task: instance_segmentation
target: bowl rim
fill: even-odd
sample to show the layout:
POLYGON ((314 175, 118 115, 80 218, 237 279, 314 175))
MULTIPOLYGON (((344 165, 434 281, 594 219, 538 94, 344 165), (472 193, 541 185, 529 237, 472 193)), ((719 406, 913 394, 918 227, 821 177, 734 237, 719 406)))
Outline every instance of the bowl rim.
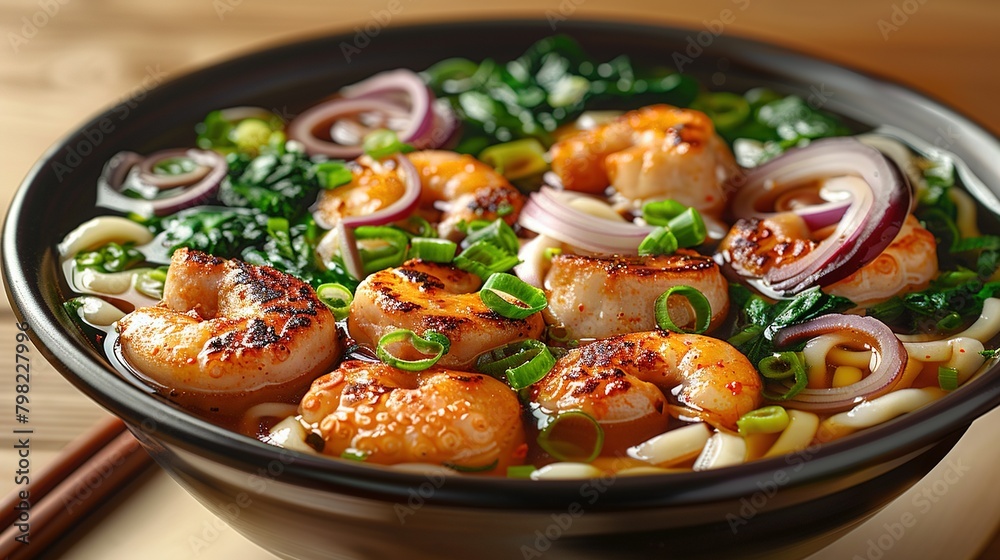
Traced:
MULTIPOLYGON (((109 108, 74 130, 50 147, 29 171, 14 196, 6 216, 2 239, 4 284, 18 322, 27 321, 34 344, 65 378, 103 407, 122 418, 146 440, 162 440, 225 465, 250 473, 275 459, 279 450, 188 414, 159 399, 150 398, 124 379, 107 375, 109 367, 98 351, 67 330, 67 315, 48 305, 38 278, 40 264, 52 265, 52 249, 35 260, 17 248, 29 233, 22 218, 41 193, 40 177, 48 163, 109 112, 109 108)), ((607 510, 678 506, 737 498, 757 492, 761 481, 773 480, 778 471, 789 477, 788 487, 796 487, 867 467, 926 448, 948 434, 963 429, 977 417, 1000 404, 1000 366, 994 365, 989 373, 969 382, 975 386, 883 425, 794 455, 756 461, 737 466, 711 471, 620 478, 594 509, 607 510)), ((543 481, 455 476, 426 501, 442 505, 532 510, 562 508, 580 494, 581 480, 543 481)), ((281 475, 286 482, 382 500, 406 500, 408 491, 426 481, 425 476, 291 452, 294 458, 281 475)), ((915 89, 793 50, 727 32, 717 37, 711 47, 723 51, 743 50, 765 57, 770 56, 875 83, 879 89, 940 114, 986 144, 976 150, 1000 154, 1000 144, 984 127, 915 89)), ((348 30, 267 47, 203 67, 158 85, 153 91, 163 93, 211 78, 214 74, 259 60, 322 45, 336 45, 354 38, 348 30)), ((445 34, 461 27, 496 33, 515 27, 543 31, 550 23, 541 19, 478 20, 474 19, 392 26, 380 31, 379 41, 400 41, 427 34, 445 34)), ((627 21, 574 18, 561 23, 560 33, 641 34, 645 36, 678 39, 688 36, 697 29, 627 21)))

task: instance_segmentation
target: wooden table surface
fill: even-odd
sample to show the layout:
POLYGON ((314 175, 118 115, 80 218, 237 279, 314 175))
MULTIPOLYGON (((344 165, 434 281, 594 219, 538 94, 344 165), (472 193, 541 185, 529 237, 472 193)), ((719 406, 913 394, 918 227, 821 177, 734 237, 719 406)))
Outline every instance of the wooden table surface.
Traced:
MULTIPOLYGON (((0 0, 0 61, 0 204, 5 208, 25 173, 46 148, 99 110, 117 103, 152 80, 162 80, 245 52, 317 34, 364 26, 391 6, 398 7, 388 26, 443 19, 517 17, 612 19, 685 25, 700 30, 728 10, 735 16, 722 32, 766 40, 887 77, 931 94, 1000 134, 1000 72, 1000 3, 995 0, 849 0, 815 2, 746 0, 671 1, 643 0, 515 0, 478 4, 453 0, 356 0, 351 2, 236 0, 0 0)), ((42 467, 64 444, 105 414, 36 359, 33 379, 34 467, 42 467)), ((119 530, 116 552, 102 557, 182 558, 187 557, 227 558, 239 553, 246 558, 267 557, 237 537, 224 537, 212 551, 200 553, 186 544, 178 548, 125 543, 119 530)), ((127 523, 128 517, 165 514, 134 509, 165 498, 198 510, 198 506, 164 478, 152 475, 134 497, 107 514, 106 524, 127 523)), ((61 557, 86 558, 111 545, 107 541, 74 534, 74 541, 63 547, 61 557)), ((0 306, 0 356, 12 364, 14 319, 6 300, 0 306)), ((15 461, 5 437, 0 459, 1 489, 11 488, 15 461)), ((176 519, 168 535, 183 540, 198 530, 201 519, 176 519)), ((5 376, 0 386, 0 403, 13 401, 13 376, 5 376)), ((1000 557, 1000 546, 994 544, 985 557, 1000 557)), ((2 414, 3 434, 9 434, 10 417, 2 414)), ((1000 517, 985 520, 995 525, 1000 517)))

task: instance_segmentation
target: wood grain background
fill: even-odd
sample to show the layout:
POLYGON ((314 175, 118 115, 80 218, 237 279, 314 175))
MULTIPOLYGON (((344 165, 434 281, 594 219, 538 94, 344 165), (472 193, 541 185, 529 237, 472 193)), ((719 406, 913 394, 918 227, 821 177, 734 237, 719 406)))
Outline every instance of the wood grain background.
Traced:
MULTIPOLYGON (((401 7, 387 25, 471 18, 548 17, 627 20, 682 25, 700 29, 727 9, 745 7, 723 32, 769 41, 892 79, 925 92, 960 110, 996 133, 1000 133, 1000 3, 995 0, 842 0, 835 1, 693 0, 506 0, 496 3, 449 0, 357 0, 353 1, 265 0, 0 0, 0 201, 3 209, 29 168, 52 143, 97 112, 116 103, 154 78, 168 78, 241 53, 317 34, 347 30, 369 23, 393 1, 401 7)), ((104 413, 36 359, 33 420, 38 428, 36 466, 41 466, 71 438, 104 413)), ((13 354, 13 317, 7 302, 0 303, 0 354, 6 362, 13 354)), ((10 488, 11 455, 5 450, 0 458, 1 489, 10 488)), ((12 401, 12 381, 5 376, 0 386, 0 404, 12 401)), ((5 412, 0 417, 5 434, 11 421, 5 412)), ((1000 558, 1000 546, 992 549, 1000 558)))

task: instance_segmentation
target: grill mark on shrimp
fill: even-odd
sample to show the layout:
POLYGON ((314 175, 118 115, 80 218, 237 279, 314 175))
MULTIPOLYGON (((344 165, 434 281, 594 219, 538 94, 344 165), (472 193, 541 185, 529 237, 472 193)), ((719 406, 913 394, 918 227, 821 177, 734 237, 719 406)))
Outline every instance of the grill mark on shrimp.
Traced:
MULTIPOLYGON (((478 276, 451 266, 413 259, 399 267, 376 272, 364 280, 356 291, 348 322, 350 333, 359 344, 374 347, 382 336, 398 329, 408 329, 421 336, 431 329, 443 334, 451 340, 451 350, 440 359, 439 365, 459 369, 471 368, 479 354, 506 344, 540 336, 545 324, 539 312, 524 319, 512 319, 504 317, 486 307, 477 293, 483 282, 478 276)), ((402 359, 418 359, 418 355, 409 355, 410 349, 402 349, 402 359)))

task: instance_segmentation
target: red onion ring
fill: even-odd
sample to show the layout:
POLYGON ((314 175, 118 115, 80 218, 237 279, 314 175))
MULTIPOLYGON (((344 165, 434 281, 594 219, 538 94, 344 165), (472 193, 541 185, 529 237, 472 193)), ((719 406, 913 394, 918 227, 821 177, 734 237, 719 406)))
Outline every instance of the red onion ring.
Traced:
POLYGON ((438 104, 428 88, 417 74, 409 70, 401 69, 380 73, 354 85, 344 87, 340 92, 342 97, 322 103, 307 110, 288 125, 288 137, 302 143, 310 154, 322 154, 337 158, 350 159, 360 156, 363 152, 361 145, 348 145, 337 143, 327 133, 320 133, 321 129, 330 127, 338 118, 365 112, 375 112, 398 117, 407 117, 406 124, 402 129, 396 131, 400 140, 420 148, 439 147, 452 138, 457 130, 458 121, 447 104, 438 104), (405 101, 400 98, 399 93, 405 94, 405 101))
MULTIPOLYGON (((731 203, 733 215, 737 218, 750 218, 767 219, 784 212, 779 211, 771 212, 758 210, 758 200, 764 196, 777 197, 789 190, 798 187, 801 183, 823 178, 823 176, 815 173, 813 169, 806 168, 799 170, 801 176, 793 176, 780 183, 768 179, 767 173, 773 173, 774 169, 761 173, 766 179, 750 183, 747 175, 748 182, 736 192, 731 203)), ((787 210, 801 216, 812 231, 838 223, 851 204, 851 200, 833 200, 825 199, 824 203, 787 210)), ((760 166, 763 168, 774 163, 774 159, 760 166)), ((821 189, 819 194, 821 198, 829 190, 821 189)))
POLYGON ((323 138, 329 138, 329 133, 320 130, 329 131, 333 123, 340 118, 366 112, 377 112, 388 115, 402 115, 406 110, 388 101, 376 98, 363 98, 359 99, 336 99, 319 104, 305 111, 288 125, 287 132, 289 138, 301 142, 308 153, 326 155, 333 158, 352 159, 363 154, 363 148, 359 145, 344 145, 323 138))
POLYGON ((407 93, 409 98, 410 112, 413 117, 408 127, 396 132, 402 142, 410 142, 427 134, 434 123, 434 113, 432 109, 433 96, 423 80, 414 72, 404 69, 398 69, 379 73, 358 83, 342 88, 341 94, 348 98, 375 97, 401 91, 407 93))
POLYGON ((771 268, 763 278, 771 289, 782 295, 793 295, 814 285, 826 286, 847 277, 878 256, 891 242, 898 232, 909 210, 912 196, 908 180, 893 163, 878 151, 852 138, 831 138, 814 141, 805 147, 793 149, 763 165, 748 171, 742 188, 760 191, 765 183, 781 184, 799 184, 810 179, 848 175, 860 177, 867 186, 857 189, 857 181, 841 181, 833 188, 851 193, 850 205, 834 231, 807 255, 785 266, 771 268))
POLYGON ((155 153, 145 158, 132 152, 121 152, 112 157, 106 164, 98 181, 97 206, 125 212, 132 212, 145 217, 170 214, 179 210, 199 204, 214 195, 228 172, 228 166, 223 156, 213 151, 190 149, 186 150, 167 150, 155 153), (200 167, 206 170, 204 174, 189 173, 182 176, 194 181, 192 185, 174 185, 168 180, 169 187, 162 187, 146 181, 146 176, 151 174, 152 165, 166 157, 183 157, 192 159, 200 167), (123 195, 120 190, 130 182, 144 190, 167 188, 179 190, 169 196, 153 199, 134 198, 123 195))
POLYGON ((363 263, 361 259, 353 229, 362 226, 376 226, 394 222, 409 216, 416 207, 419 201, 421 192, 421 186, 418 172, 406 156, 402 154, 396 154, 393 158, 403 176, 405 188, 403 195, 393 203, 369 215, 344 217, 335 225, 320 223, 320 219, 314 214, 317 224, 326 229, 336 228, 340 249, 341 256, 348 273, 360 280, 364 278, 363 263))
POLYGON ((168 159, 191 159, 187 149, 174 149, 157 152, 143 159, 138 166, 138 179, 143 183, 154 186, 159 190, 174 188, 193 184, 204 178, 212 170, 211 166, 199 164, 192 171, 177 175, 162 175, 155 173, 154 168, 156 164, 168 159))
POLYGON ((775 334, 773 341, 779 347, 795 343, 804 339, 828 333, 848 331, 859 335, 876 353, 878 361, 871 373, 860 381, 844 387, 824 389, 804 389, 791 399, 782 403, 787 407, 826 414, 840 412, 851 409, 863 400, 877 397, 890 392, 905 370, 908 356, 903 344, 885 324, 871 317, 851 315, 829 314, 810 321, 785 328, 775 334))
POLYGON ((629 222, 618 222, 601 219, 571 207, 566 203, 570 200, 587 196, 576 192, 558 191, 549 187, 543 187, 537 192, 531 194, 519 217, 518 222, 521 226, 537 233, 543 234, 578 248, 597 253, 631 255, 636 254, 639 244, 655 228, 648 226, 642 226, 629 222))

